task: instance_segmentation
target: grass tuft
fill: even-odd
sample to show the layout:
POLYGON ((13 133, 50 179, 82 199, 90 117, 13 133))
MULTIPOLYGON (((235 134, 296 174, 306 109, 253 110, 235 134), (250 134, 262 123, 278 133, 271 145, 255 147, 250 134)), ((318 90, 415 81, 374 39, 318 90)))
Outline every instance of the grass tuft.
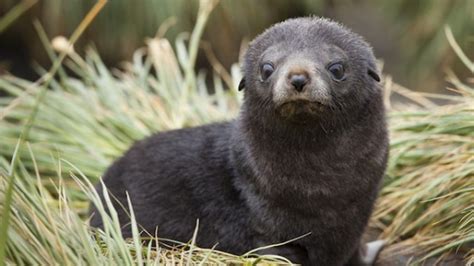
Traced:
MULTIPOLYGON (((466 260, 473 260, 472 250, 474 242, 474 88, 472 84, 463 84, 451 72, 448 76, 448 81, 455 86, 458 95, 446 97, 410 92, 409 97, 419 104, 404 104, 396 106, 389 114, 389 121, 391 136, 390 160, 384 185, 373 218, 373 223, 383 230, 382 236, 395 245, 388 248, 392 254, 417 254, 420 262, 434 256, 446 255, 459 251, 466 256, 466 260), (432 98, 444 98, 449 100, 448 105, 437 105, 432 98), (429 108, 419 107, 420 103, 429 104, 429 108)), ((393 85, 392 91, 406 96, 406 90, 393 85)))

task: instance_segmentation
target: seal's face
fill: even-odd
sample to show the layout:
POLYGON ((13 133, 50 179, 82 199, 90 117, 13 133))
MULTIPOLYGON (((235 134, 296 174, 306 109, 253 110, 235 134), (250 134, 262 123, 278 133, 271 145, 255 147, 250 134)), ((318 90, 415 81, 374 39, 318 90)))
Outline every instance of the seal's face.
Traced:
POLYGON ((282 117, 297 121, 302 121, 320 116, 324 112, 332 105, 332 91, 336 91, 340 93, 347 89, 345 83, 349 74, 347 63, 347 55, 340 49, 335 46, 330 46, 323 43, 317 47, 299 49, 290 53, 282 52, 286 49, 286 43, 279 43, 268 48, 262 55, 259 62, 260 70, 260 78, 256 87, 257 91, 263 96, 270 92, 275 109, 282 117))
POLYGON ((246 55, 244 64, 245 76, 240 88, 246 87, 246 94, 251 94, 281 117, 292 122, 304 122, 323 119, 337 112, 347 112, 362 105, 376 87, 373 80, 380 80, 375 71, 374 57, 370 48, 359 36, 349 31, 338 24, 327 20, 315 18, 302 18, 285 21, 270 28, 252 42, 246 55))

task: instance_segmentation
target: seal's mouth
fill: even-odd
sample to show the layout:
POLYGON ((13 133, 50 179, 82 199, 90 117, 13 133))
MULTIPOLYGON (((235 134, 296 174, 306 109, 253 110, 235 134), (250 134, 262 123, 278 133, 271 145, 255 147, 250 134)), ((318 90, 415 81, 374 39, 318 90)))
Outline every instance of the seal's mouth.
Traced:
POLYGON ((324 110, 326 106, 321 103, 316 101, 300 100, 294 100, 292 101, 284 102, 277 107, 277 111, 283 118, 291 120, 298 122, 298 121, 303 122, 309 120, 313 120, 318 117, 324 110))

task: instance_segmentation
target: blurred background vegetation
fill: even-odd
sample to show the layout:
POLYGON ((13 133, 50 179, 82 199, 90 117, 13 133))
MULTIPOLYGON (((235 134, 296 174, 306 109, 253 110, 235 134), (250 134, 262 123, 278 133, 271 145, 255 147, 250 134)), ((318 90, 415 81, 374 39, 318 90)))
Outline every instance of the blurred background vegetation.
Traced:
MULTIPOLYGON (((325 16, 343 23, 362 35, 373 45, 377 56, 383 62, 384 72, 393 76, 396 82, 415 90, 438 92, 446 92, 444 79, 446 67, 452 69, 462 78, 467 77, 469 71, 457 61, 445 38, 443 26, 449 25, 461 47, 471 59, 474 54, 474 0, 446 0, 442 1, 420 0, 406 0, 386 1, 364 0, 343 1, 339 0, 259 0, 241 0, 237 1, 223 0, 211 16, 203 38, 209 44, 219 61, 228 69, 231 64, 238 61, 239 52, 246 43, 271 24, 292 17, 312 15, 325 16)), ((144 40, 148 37, 153 37, 165 20, 173 24, 166 33, 166 37, 173 40, 182 32, 190 32, 194 25, 198 5, 197 1, 180 0, 112 0, 90 27, 75 48, 79 53, 83 53, 85 47, 91 44, 95 46, 108 66, 118 66, 121 61, 130 60, 134 51, 144 45, 144 40)), ((8 71, 18 76, 33 79, 38 77, 32 67, 34 62, 46 67, 49 61, 32 24, 33 20, 38 19, 50 37, 58 35, 69 35, 95 1, 91 0, 75 1, 41 0, 0 35, 0 73, 8 71)), ((0 5, 0 17, 17 4, 19 0, 1 0, 0 5)), ((201 53, 195 68, 208 68, 209 64, 205 53, 201 53)))

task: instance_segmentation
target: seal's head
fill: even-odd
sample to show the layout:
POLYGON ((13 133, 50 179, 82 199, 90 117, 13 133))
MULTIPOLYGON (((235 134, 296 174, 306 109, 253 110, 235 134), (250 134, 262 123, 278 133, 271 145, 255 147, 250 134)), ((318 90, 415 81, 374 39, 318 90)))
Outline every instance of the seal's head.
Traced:
POLYGON ((358 35, 337 23, 329 20, 315 17, 307 17, 288 20, 273 26, 257 37, 250 45, 245 55, 243 68, 244 76, 238 88, 245 89, 245 102, 255 101, 262 111, 272 112, 285 121, 296 123, 305 123, 330 119, 335 115, 358 111, 378 89, 377 83, 380 79, 376 70, 375 59, 371 47, 358 35))

